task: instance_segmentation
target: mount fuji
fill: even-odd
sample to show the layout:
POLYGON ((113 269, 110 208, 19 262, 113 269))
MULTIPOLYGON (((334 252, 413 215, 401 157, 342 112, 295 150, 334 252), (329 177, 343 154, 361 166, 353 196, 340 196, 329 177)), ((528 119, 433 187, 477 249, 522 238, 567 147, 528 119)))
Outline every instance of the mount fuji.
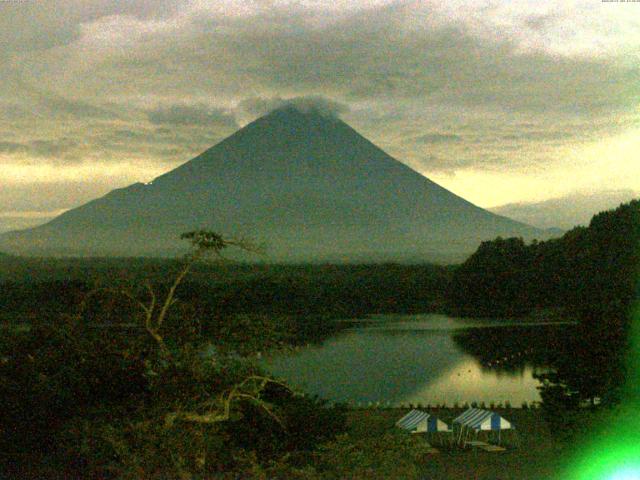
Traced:
POLYGON ((254 121, 195 158, 146 184, 135 183, 68 211, 41 226, 0 235, 0 250, 27 255, 121 256, 162 256, 175 254, 181 247, 179 234, 200 228, 218 231, 226 236, 245 236, 264 243, 269 261, 441 261, 461 258, 474 251, 481 241, 498 237, 519 236, 528 239, 549 237, 547 232, 480 208, 447 190, 390 156, 341 120, 333 116, 288 105, 280 108, 254 121))

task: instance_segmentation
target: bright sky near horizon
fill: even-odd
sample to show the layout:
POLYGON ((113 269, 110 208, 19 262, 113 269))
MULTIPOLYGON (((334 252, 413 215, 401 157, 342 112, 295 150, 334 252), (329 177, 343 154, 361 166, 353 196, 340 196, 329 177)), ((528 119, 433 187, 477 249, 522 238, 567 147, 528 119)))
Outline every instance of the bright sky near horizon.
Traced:
POLYGON ((322 0, 67 0, 49 1, 0 1, 0 217, 33 218, 54 214, 136 181, 147 181, 185 162, 286 98, 311 95, 340 112, 342 118, 385 151, 456 193, 483 207, 619 189, 640 190, 640 2, 497 0, 322 0))

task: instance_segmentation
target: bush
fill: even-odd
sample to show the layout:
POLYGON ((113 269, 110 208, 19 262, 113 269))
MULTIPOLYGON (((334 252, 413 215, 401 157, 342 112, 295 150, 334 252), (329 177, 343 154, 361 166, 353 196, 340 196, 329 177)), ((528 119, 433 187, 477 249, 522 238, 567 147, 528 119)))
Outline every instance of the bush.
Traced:
POLYGON ((322 478, 333 479, 386 479, 390 478, 407 479, 418 479, 420 474, 419 467, 423 461, 427 447, 423 439, 401 433, 387 433, 357 440, 348 435, 341 435, 334 441, 321 446, 317 452, 315 462, 317 471, 322 474, 322 478))
POLYGON ((110 335, 84 327, 72 319, 68 319, 64 323, 35 326, 30 331, 4 335, 0 343, 0 396, 3 400, 3 407, 0 411, 0 439, 3 449, 32 450, 46 450, 55 446, 55 434, 68 419, 83 414, 92 409, 126 408, 136 404, 147 392, 147 381, 145 377, 144 352, 154 346, 144 338, 135 340, 131 338, 110 335))

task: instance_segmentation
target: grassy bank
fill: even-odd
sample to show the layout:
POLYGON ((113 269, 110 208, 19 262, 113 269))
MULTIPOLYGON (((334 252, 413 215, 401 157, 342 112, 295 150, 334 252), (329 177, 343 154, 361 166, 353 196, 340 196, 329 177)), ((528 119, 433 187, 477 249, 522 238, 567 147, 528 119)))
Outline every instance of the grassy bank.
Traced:
MULTIPOLYGON (((406 433, 395 427, 395 422, 407 413, 409 409, 391 408, 387 409, 367 408, 363 409, 351 409, 346 412, 346 430, 334 440, 320 446, 314 451, 296 460, 312 467, 313 474, 301 474, 292 478, 365 479, 422 479, 529 480, 545 480, 558 478, 571 450, 571 445, 562 441, 559 436, 553 434, 540 409, 495 409, 516 426, 517 446, 511 439, 506 442, 507 450, 503 452, 491 452, 438 445, 439 453, 429 453, 426 438, 420 435, 406 433)), ((19 469, 21 478, 68 478, 60 465, 45 465, 26 454, 20 463, 29 468, 19 469)), ((451 408, 426 409, 448 423, 465 410, 451 408)), ((286 478, 275 471, 273 478, 286 478)), ((242 478, 265 478, 258 475, 242 478)))
MULTIPOLYGON (((440 479, 513 480, 539 480, 556 478, 565 463, 569 446, 553 434, 540 409, 494 409, 515 425, 518 442, 517 446, 507 443, 507 450, 503 452, 487 452, 480 450, 440 447, 438 454, 424 453, 415 463, 419 473, 417 478, 440 479)), ((395 437, 401 439, 408 436, 421 437, 399 431, 393 424, 409 410, 405 409, 353 409, 348 414, 348 430, 353 439, 367 439, 380 438, 392 432, 395 437)), ((451 420, 464 411, 463 409, 441 408, 426 410, 451 425, 451 420)), ((423 443, 427 439, 419 438, 423 443)))

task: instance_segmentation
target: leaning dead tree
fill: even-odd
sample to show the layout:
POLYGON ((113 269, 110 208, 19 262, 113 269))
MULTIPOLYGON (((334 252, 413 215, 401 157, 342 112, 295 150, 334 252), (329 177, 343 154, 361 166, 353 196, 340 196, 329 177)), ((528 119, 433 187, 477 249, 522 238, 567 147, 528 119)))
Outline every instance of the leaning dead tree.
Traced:
MULTIPOLYGON (((157 294, 150 281, 145 282, 146 298, 142 299, 131 291, 126 289, 100 288, 91 291, 85 298, 81 309, 85 308, 90 298, 99 293, 108 293, 126 298, 139 308, 142 313, 142 321, 144 328, 155 341, 158 346, 160 355, 166 360, 171 361, 172 355, 162 334, 162 329, 172 305, 177 301, 176 291, 193 267, 200 261, 208 257, 224 261, 223 251, 229 248, 236 248, 249 253, 262 253, 262 248, 245 239, 228 239, 212 231, 200 230, 182 234, 180 238, 191 242, 192 250, 182 257, 179 269, 163 298, 157 294)), ((289 390, 288 386, 272 378, 258 375, 249 375, 241 381, 198 405, 195 411, 174 411, 165 415, 164 420, 165 426, 169 428, 180 422, 203 424, 214 424, 231 419, 233 405, 241 401, 249 401, 263 410, 284 428, 282 422, 274 413, 271 405, 261 398, 261 394, 269 384, 276 384, 289 390)))
MULTIPOLYGON (((251 242, 243 239, 239 240, 227 239, 213 232, 201 230, 185 233, 180 238, 189 240, 194 248, 193 252, 185 256, 184 263, 169 290, 157 315, 154 317, 154 306, 156 302, 156 298, 151 289, 150 303, 143 309, 145 313, 145 328, 158 343, 163 351, 168 351, 159 332, 168 310, 175 301, 175 291, 196 262, 206 255, 213 255, 219 259, 224 259, 221 252, 230 247, 236 247, 246 252, 257 253, 262 253, 262 249, 251 242)), ((197 411, 176 411, 165 415, 165 424, 168 428, 178 422, 184 422, 202 424, 214 424, 227 421, 231 418, 233 403, 240 401, 249 401, 263 410, 284 428, 282 422, 274 413, 270 404, 264 401, 260 396, 268 384, 277 384, 288 389, 288 386, 271 378, 257 375, 250 375, 240 382, 200 405, 197 411)))
POLYGON ((160 332, 170 307, 176 302, 175 292, 194 265, 204 257, 213 256, 220 260, 224 259, 221 252, 230 247, 235 247, 246 252, 261 253, 261 249, 248 240, 242 239, 227 239, 214 232, 202 230, 182 234, 180 238, 189 241, 192 245, 193 251, 185 255, 180 269, 164 298, 159 302, 157 297, 149 281, 145 284, 149 297, 146 303, 132 298, 144 312, 144 325, 146 330, 157 343, 162 353, 169 355, 169 351, 160 332))
POLYGON ((183 233, 180 238, 191 242, 192 250, 182 257, 179 269, 168 290, 163 298, 157 293, 150 281, 145 281, 146 298, 142 298, 130 289, 122 288, 102 287, 91 290, 85 297, 80 307, 80 314, 84 311, 92 298, 99 294, 110 294, 126 298, 142 312, 142 325, 158 346, 161 354, 166 357, 172 356, 161 332, 170 308, 177 302, 176 291, 195 264, 202 260, 212 257, 217 260, 224 260, 223 251, 234 247, 244 252, 260 254, 263 249, 247 239, 230 239, 211 231, 201 230, 183 233))
POLYGON ((250 375, 240 382, 212 399, 202 403, 198 411, 178 411, 169 413, 165 417, 165 425, 169 427, 179 421, 202 424, 214 424, 227 421, 231 418, 233 403, 243 400, 249 401, 263 410, 283 428, 283 422, 273 413, 271 405, 259 397, 268 384, 277 384, 289 390, 287 385, 269 377, 254 375, 250 375))

